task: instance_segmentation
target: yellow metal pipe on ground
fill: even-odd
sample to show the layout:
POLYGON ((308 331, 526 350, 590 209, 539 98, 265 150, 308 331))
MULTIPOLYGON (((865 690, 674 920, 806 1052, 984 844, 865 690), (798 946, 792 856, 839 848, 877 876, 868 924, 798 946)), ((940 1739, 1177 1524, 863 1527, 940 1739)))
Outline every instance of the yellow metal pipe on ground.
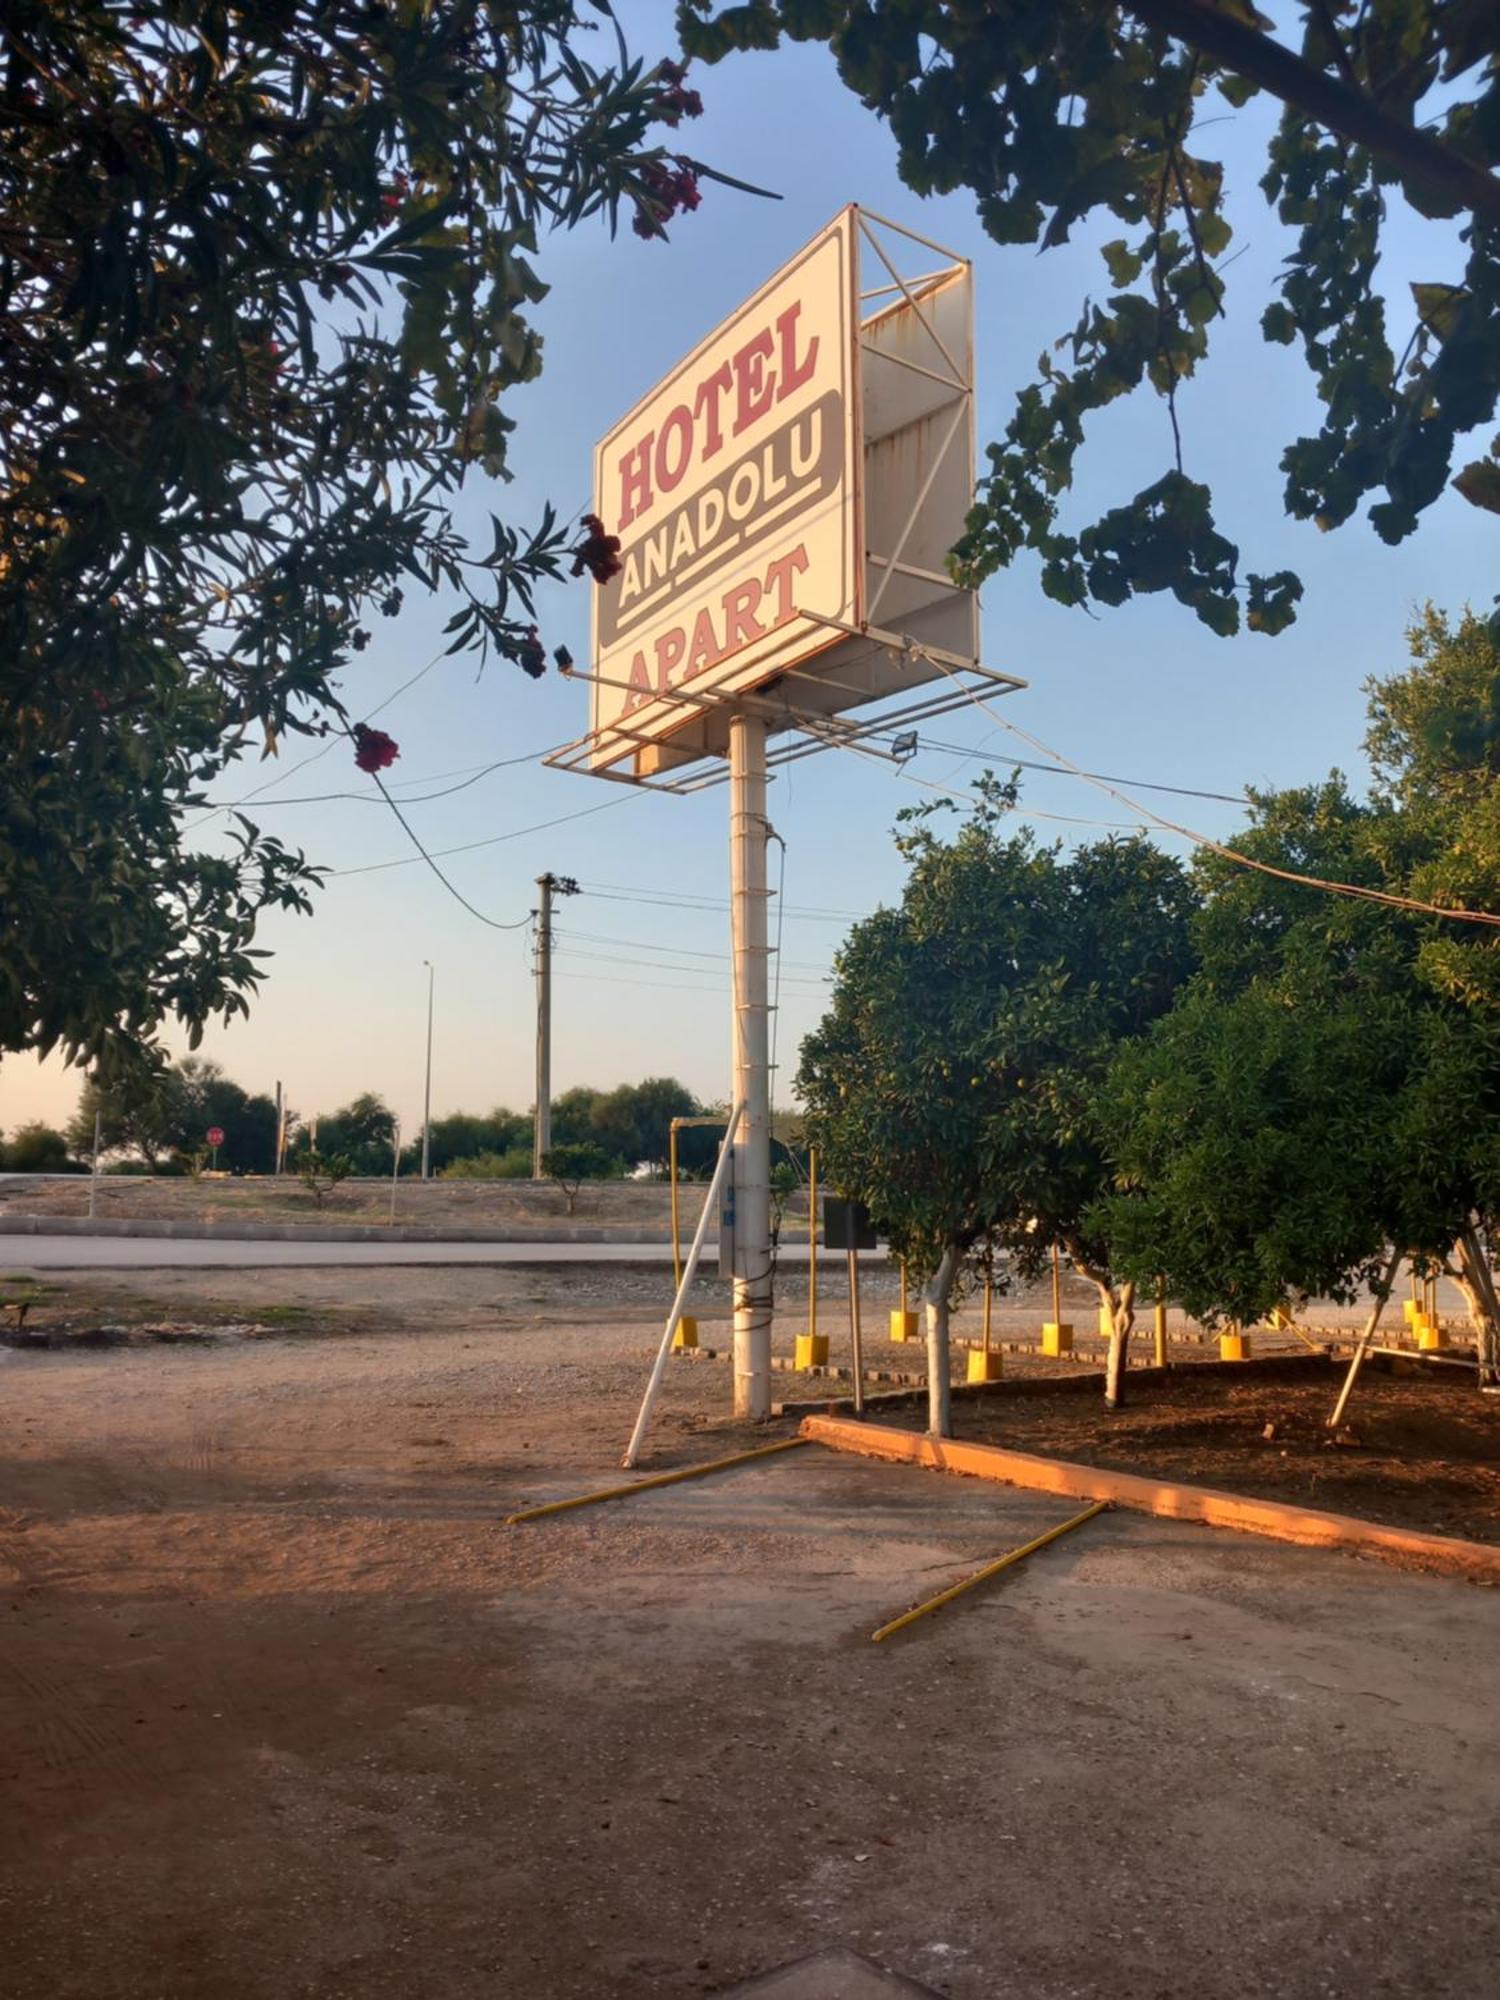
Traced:
POLYGON ((1048 1531, 990 1563, 944 1591, 879 1628, 871 1636, 873 1642, 879 1642, 944 1606, 989 1578, 1012 1566, 1105 1511, 1112 1503, 1100 1501, 1048 1531))
POLYGON ((703 1464, 650 1476, 644 1479, 528 1509, 505 1517, 505 1525, 514 1525, 551 1515, 633 1495, 637 1493, 707 1475, 810 1443, 811 1439, 798 1437, 749 1450, 703 1464))

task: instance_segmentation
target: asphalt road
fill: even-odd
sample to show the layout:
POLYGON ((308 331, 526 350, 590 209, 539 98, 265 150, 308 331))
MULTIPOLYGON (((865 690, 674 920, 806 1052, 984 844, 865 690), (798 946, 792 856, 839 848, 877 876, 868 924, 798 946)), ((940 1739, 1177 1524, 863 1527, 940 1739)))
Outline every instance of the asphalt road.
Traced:
MULTIPOLYGON (((0 1271, 52 1269, 235 1268, 472 1264, 476 1265, 561 1264, 670 1264, 672 1253, 668 1244, 493 1242, 345 1242, 18 1235, 0 1238, 0 1271)), ((842 1251, 820 1251, 818 1263, 843 1267, 842 1251)), ((712 1245, 705 1253, 703 1269, 711 1274, 717 1271, 717 1251, 712 1245)), ((885 1251, 860 1252, 862 1261, 884 1261, 885 1251)), ((806 1260, 805 1244, 785 1252, 789 1258, 806 1260)))
POLYGON ((671 1263, 669 1244, 610 1244, 454 1242, 313 1242, 21 1235, 0 1239, 0 1268, 17 1269, 257 1268, 271 1266, 368 1266, 466 1263, 484 1265, 602 1263, 671 1263))

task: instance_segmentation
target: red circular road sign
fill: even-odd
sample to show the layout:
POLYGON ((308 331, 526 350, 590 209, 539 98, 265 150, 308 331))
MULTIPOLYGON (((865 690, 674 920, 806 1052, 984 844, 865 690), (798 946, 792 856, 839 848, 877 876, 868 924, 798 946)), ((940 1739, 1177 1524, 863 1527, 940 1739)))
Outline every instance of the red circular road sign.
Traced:
POLYGON ((210 1147, 217 1148, 224 1143, 225 1135, 223 1128, 216 1126, 211 1126, 206 1133, 206 1140, 210 1147))

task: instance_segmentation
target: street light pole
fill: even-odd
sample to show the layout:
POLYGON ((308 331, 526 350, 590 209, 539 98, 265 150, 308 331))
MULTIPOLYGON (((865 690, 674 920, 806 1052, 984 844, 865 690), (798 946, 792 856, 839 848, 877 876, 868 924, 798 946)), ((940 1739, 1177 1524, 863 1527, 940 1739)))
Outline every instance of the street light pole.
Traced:
POLYGON ((429 972, 429 991, 428 996, 423 1134, 421 1162, 421 1178, 425 1181, 430 1178, 430 1112, 431 1092, 434 990, 435 969, 432 962, 423 960, 429 972))

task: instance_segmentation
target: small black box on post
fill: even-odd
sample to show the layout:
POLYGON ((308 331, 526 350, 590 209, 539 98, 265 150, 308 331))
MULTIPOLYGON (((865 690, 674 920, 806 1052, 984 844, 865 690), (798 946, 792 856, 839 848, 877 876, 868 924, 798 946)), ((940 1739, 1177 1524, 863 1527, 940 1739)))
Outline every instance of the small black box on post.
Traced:
POLYGON ((877 1235, 868 1210, 864 1204, 839 1197, 825 1196, 823 1200, 823 1240, 826 1248, 848 1250, 875 1249, 878 1245, 877 1235))

